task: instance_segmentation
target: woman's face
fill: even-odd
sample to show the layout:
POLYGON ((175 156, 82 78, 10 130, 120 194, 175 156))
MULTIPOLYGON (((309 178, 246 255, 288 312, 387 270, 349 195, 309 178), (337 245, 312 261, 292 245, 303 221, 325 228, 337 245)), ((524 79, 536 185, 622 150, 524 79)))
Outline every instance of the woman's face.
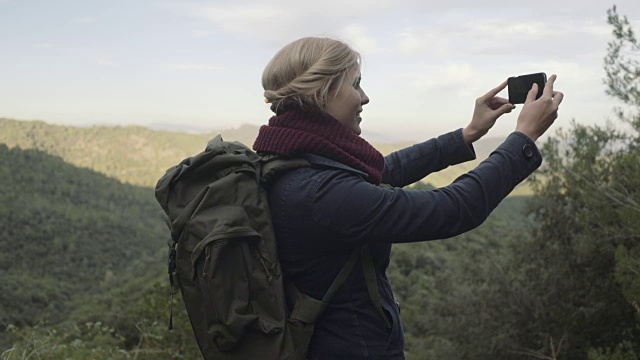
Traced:
POLYGON ((360 86, 361 75, 358 68, 348 72, 343 84, 335 91, 330 91, 328 95, 328 100, 325 111, 336 119, 341 123, 359 135, 361 134, 360 122, 362 121, 360 114, 365 104, 369 103, 369 99, 360 86))

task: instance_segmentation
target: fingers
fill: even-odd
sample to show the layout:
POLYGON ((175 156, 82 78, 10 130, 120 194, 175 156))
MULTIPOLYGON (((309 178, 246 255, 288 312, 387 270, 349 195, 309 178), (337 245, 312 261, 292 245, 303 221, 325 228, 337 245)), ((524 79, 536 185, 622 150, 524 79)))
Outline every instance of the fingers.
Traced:
POLYGON ((483 102, 492 110, 496 110, 498 109, 505 104, 509 104, 509 102, 507 99, 500 97, 495 97, 483 102))
POLYGON ((509 100, 501 97, 497 97, 497 96, 492 99, 492 101, 493 103, 502 105, 503 104, 509 103, 509 100))
POLYGON ((561 92, 554 91, 553 94, 553 104, 556 109, 558 108, 560 104, 563 100, 564 94, 561 92))
POLYGON ((498 109, 497 110, 498 116, 508 113, 510 113, 515 107, 515 106, 509 103, 503 105, 498 109))
POLYGON ((526 104, 530 103, 536 100, 536 98, 538 91, 538 85, 535 83, 534 83, 528 93, 526 98, 525 103, 526 104))
POLYGON ((552 97, 553 91, 553 86, 555 81, 557 77, 557 75, 553 74, 548 80, 544 87, 543 94, 549 97, 552 97))
POLYGON ((484 95, 479 98, 481 101, 485 101, 485 102, 491 99, 504 89, 506 88, 507 84, 507 80, 505 80, 505 81, 495 88, 491 90, 484 95))

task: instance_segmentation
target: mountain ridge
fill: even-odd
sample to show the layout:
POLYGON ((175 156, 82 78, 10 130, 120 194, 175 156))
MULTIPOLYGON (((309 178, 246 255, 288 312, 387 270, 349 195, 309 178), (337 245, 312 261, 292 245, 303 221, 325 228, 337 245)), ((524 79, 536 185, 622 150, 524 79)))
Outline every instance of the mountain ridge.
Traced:
MULTIPOLYGON (((0 142, 11 148, 15 147, 40 150, 52 155, 59 156, 68 162, 77 166, 88 168, 130 184, 153 187, 166 170, 186 158, 202 151, 210 139, 219 134, 226 140, 239 141, 249 146, 253 144, 259 129, 257 125, 243 124, 238 127, 207 133, 197 133, 182 131, 159 130, 137 125, 117 126, 98 125, 87 127, 51 124, 41 120, 30 121, 0 118, 0 127, 4 129, 0 136, 0 142)), ((459 176, 473 169, 493 151, 504 139, 500 138, 484 138, 473 144, 478 159, 451 167, 430 175, 423 180, 437 187, 446 186, 459 176)), ((372 142, 372 145, 385 155, 413 144, 409 142, 388 144, 372 142)), ((512 194, 517 195, 527 195, 531 192, 526 183, 522 184, 512 194)))

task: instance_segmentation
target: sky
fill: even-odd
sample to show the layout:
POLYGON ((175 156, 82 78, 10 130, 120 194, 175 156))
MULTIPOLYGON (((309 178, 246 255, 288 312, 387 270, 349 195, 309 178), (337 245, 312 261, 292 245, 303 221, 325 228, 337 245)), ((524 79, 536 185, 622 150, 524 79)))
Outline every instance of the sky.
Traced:
MULTIPOLYGON (((603 62, 612 28, 606 22, 607 9, 614 5, 604 0, 539 0, 535 1, 473 0, 386 0, 264 1, 62 0, 55 1, 0 0, 0 117, 82 126, 113 125, 171 126, 175 129, 213 131, 247 124, 264 125, 272 114, 264 100, 260 74, 273 55, 285 44, 304 36, 327 36, 345 41, 363 55, 362 86, 371 100, 362 113, 364 137, 394 141, 426 139, 469 124, 475 99, 511 76, 536 72, 559 75, 555 89, 566 94, 554 127, 569 127, 572 120, 582 124, 601 124, 610 116, 617 102, 605 94, 603 62)), ((617 0, 618 12, 627 16, 640 32, 640 0, 617 0)), ((520 105, 513 113, 503 116, 489 134, 503 137, 514 130, 520 105)))

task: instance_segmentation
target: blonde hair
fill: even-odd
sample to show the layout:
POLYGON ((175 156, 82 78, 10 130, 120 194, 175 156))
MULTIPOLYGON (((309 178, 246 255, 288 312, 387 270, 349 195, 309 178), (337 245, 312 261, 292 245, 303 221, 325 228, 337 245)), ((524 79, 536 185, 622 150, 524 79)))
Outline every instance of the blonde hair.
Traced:
POLYGON ((271 60, 263 71, 262 83, 266 100, 272 104, 271 109, 276 112, 285 105, 295 104, 300 107, 305 108, 324 110, 330 90, 339 88, 351 69, 359 70, 361 55, 343 42, 338 40, 328 38, 306 37, 295 41, 283 47, 271 60))

